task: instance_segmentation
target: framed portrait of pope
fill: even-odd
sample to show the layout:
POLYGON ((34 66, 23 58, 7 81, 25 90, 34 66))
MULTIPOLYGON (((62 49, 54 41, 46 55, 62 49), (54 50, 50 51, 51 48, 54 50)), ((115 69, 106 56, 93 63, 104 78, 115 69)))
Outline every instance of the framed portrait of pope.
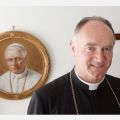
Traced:
POLYGON ((41 41, 37 38, 29 33, 21 31, 9 31, 0 34, 0 58, 0 97, 2 97, 8 99, 22 99, 31 96, 33 92, 39 88, 44 85, 47 80, 50 70, 50 60, 47 49, 45 47, 41 41))

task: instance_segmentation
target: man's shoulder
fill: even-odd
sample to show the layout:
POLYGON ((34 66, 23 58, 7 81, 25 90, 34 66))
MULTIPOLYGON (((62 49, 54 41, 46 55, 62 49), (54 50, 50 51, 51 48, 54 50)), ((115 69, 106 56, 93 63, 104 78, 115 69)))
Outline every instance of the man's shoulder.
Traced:
POLYGON ((107 74, 106 77, 110 83, 115 89, 119 89, 120 92, 119 85, 120 87, 120 78, 110 75, 107 74))
POLYGON ((8 71, 4 73, 0 76, 0 78, 9 77, 10 75, 10 71, 8 71))
POLYGON ((28 72, 33 73, 38 73, 38 72, 30 68, 28 68, 28 72))
POLYGON ((42 87, 37 90, 36 92, 39 94, 40 93, 41 95, 41 93, 49 95, 50 93, 50 95, 53 94, 59 93, 61 91, 65 88, 66 85, 67 87, 68 82, 67 84, 68 79, 68 75, 66 74, 64 75, 63 75, 49 83, 48 83, 42 87))
POLYGON ((107 78, 108 79, 113 82, 116 82, 120 83, 120 78, 107 74, 106 76, 107 78))
POLYGON ((32 76, 37 76, 35 75, 40 76, 42 75, 38 72, 34 70, 29 68, 28 70, 28 74, 32 76))

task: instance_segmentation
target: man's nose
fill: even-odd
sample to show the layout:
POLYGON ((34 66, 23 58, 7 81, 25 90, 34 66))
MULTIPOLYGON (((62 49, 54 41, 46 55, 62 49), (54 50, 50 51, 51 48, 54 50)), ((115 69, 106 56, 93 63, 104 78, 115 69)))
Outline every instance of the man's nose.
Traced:
POLYGON ((102 62, 106 59, 105 58, 104 51, 100 50, 99 49, 96 53, 96 57, 97 61, 102 62))
POLYGON ((12 65, 16 65, 16 60, 14 58, 12 61, 12 65))

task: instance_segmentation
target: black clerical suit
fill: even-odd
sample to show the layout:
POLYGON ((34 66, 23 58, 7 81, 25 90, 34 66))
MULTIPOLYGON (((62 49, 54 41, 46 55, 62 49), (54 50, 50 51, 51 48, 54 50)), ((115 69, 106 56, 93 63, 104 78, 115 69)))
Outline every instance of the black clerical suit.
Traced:
MULTIPOLYGON (((79 114, 120 114, 120 106, 117 104, 119 104, 116 99, 107 82, 106 78, 107 78, 116 95, 116 96, 120 103, 120 79, 109 75, 106 75, 106 76, 102 83, 98 86, 97 90, 89 90, 87 85, 81 82, 77 77, 74 70, 72 70, 71 72, 71 76, 73 84, 73 85, 78 111, 79 114)), ((28 108, 28 114, 76 114, 75 103, 74 103, 72 91, 70 81, 70 75, 68 72, 67 74, 55 80, 36 91, 33 95, 28 108)))

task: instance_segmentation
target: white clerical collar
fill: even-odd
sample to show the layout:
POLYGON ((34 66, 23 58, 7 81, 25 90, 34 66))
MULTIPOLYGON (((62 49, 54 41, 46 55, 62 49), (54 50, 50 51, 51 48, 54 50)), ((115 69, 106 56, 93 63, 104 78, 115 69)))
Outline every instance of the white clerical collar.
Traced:
POLYGON ((86 82, 80 78, 76 72, 75 70, 75 73, 79 80, 89 86, 89 90, 96 90, 100 84, 101 83, 103 83, 101 82, 105 79, 103 78, 104 79, 97 83, 90 83, 86 82))
POLYGON ((24 71, 25 72, 19 73, 21 74, 16 74, 12 72, 11 73, 11 77, 14 78, 14 77, 18 79, 20 79, 24 77, 25 77, 25 76, 27 72, 27 66, 24 71))

